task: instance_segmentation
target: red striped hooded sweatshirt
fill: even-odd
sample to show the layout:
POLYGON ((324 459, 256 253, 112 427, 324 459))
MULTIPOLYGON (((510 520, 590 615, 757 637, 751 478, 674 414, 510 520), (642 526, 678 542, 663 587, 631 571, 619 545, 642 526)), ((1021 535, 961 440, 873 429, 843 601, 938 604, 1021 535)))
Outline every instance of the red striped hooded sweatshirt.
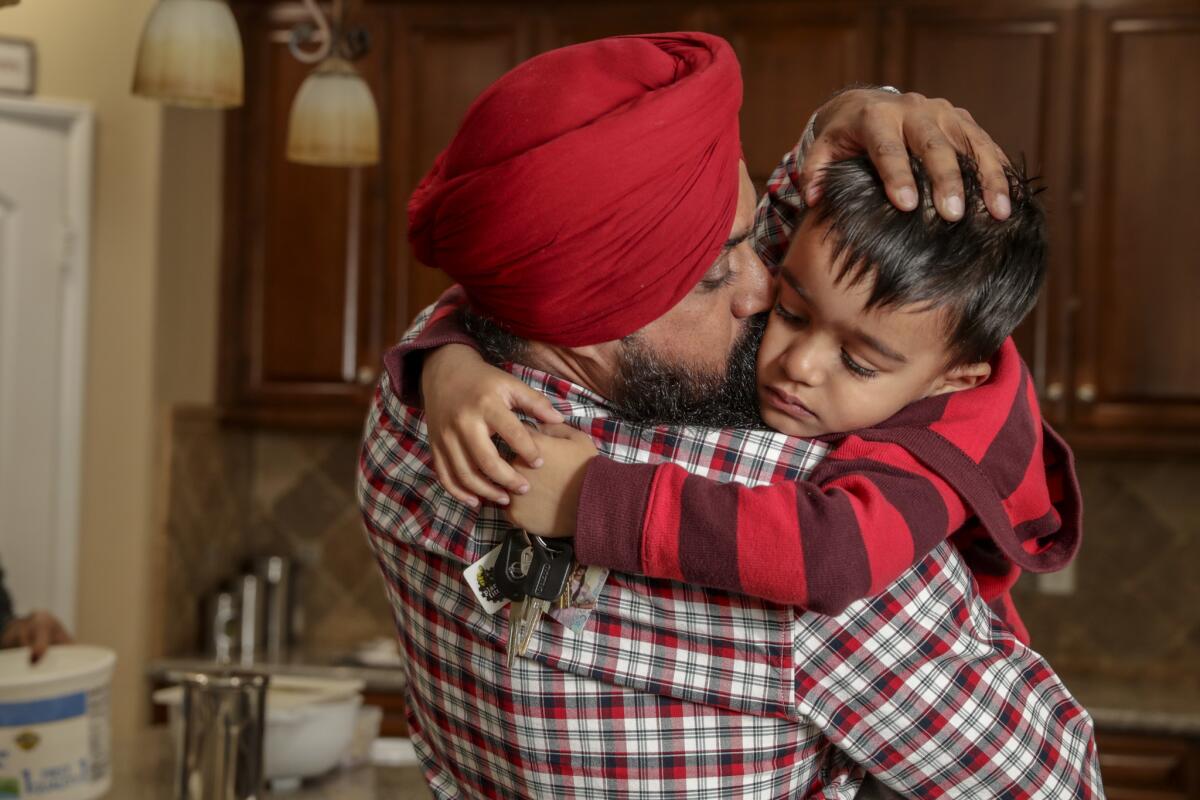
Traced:
POLYGON ((1008 594, 1021 569, 1042 573, 1063 568, 1077 552, 1081 535, 1081 502, 1071 451, 1041 417, 1032 380, 1010 339, 993 360, 991 377, 976 388, 919 400, 876 427, 823 437, 832 448, 807 480, 752 488, 695 477, 675 465, 622 465, 597 457, 587 468, 577 520, 575 549, 581 562, 717 587, 832 614, 885 588, 944 539, 951 538, 976 576, 983 597, 1024 642, 1029 638, 1008 594), (639 539, 634 549, 620 544, 633 531, 639 539))
MULTIPOLYGON (((752 488, 693 476, 674 464, 628 465, 597 457, 587 467, 577 518, 575 550, 580 563, 711 586, 831 614, 884 589, 944 539, 951 538, 975 576, 984 599, 1023 642, 1029 638, 1009 594, 1022 569, 1040 573, 1060 569, 1074 557, 1081 539, 1081 502, 1071 451, 1041 417, 1031 376, 1010 338, 993 359, 991 377, 976 388, 919 400, 873 428, 822 437, 831 449, 807 480, 752 488)), ((461 295, 447 293, 432 325, 416 341, 392 350, 387 359, 394 387, 412 390, 418 361, 404 356, 451 342, 473 344, 449 311, 462 303, 461 295)))

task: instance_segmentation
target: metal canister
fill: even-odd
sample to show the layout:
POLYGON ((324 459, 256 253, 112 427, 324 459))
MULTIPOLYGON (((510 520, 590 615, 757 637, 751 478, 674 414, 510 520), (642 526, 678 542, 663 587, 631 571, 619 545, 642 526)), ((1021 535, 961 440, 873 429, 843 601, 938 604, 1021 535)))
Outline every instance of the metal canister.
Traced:
POLYGON ((295 597, 293 584, 294 576, 293 564, 289 559, 279 556, 271 556, 259 560, 257 567, 258 587, 262 597, 263 617, 263 630, 260 639, 264 649, 259 656, 270 662, 286 661, 293 643, 293 621, 295 597))
POLYGON ((263 598, 261 582, 257 575, 248 572, 241 575, 238 580, 239 607, 238 638, 238 651, 240 664, 244 667, 252 667, 261 655, 259 645, 262 633, 263 598))
POLYGON ((231 672, 213 673, 195 672, 178 675, 183 691, 183 732, 179 755, 175 797, 179 800, 258 800, 262 795, 263 773, 263 752, 268 676, 262 674, 231 672))
POLYGON ((204 651, 218 664, 231 664, 237 651, 237 645, 240 634, 239 628, 240 604, 239 596, 230 588, 222 587, 208 597, 205 604, 204 625, 204 651))

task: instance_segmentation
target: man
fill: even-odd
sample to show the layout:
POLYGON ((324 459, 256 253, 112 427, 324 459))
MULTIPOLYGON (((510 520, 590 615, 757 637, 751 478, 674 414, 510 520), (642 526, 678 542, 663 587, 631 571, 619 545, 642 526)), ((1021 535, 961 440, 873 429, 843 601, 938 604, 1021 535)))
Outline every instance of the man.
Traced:
MULTIPOLYGON (((458 501, 436 481, 422 413, 400 399, 414 381, 401 370, 402 351, 392 353, 366 429, 359 479, 360 501, 405 648, 410 722, 432 790, 437 797, 856 797, 868 772, 901 794, 920 797, 1101 797, 1091 722, 1040 658, 1024 647, 988 612, 954 552, 941 546, 881 594, 831 618, 680 584, 613 573, 590 605, 539 621, 525 656, 506 667, 507 614, 488 615, 466 584, 462 571, 494 547, 507 527, 499 509, 458 501)), ((813 468, 824 448, 764 431, 640 427, 622 422, 619 412, 650 392, 676 409, 678 424, 712 421, 746 352, 754 353, 747 322, 769 306, 768 275, 750 240, 755 198, 739 154, 740 74, 727 42, 701 33, 607 39, 551 52, 518 67, 483 93, 411 201, 410 236, 421 261, 444 268, 461 283, 493 346, 521 354, 513 370, 577 425, 587 425, 605 454, 622 461, 672 460, 698 473, 752 484, 795 477, 813 468)), ((977 152, 990 210, 1004 218, 1007 190, 994 144, 945 102, 858 90, 844 93, 819 110, 800 182, 810 202, 819 202, 818 165, 861 149, 871 154, 897 206, 912 208, 906 146, 920 154, 933 176, 942 216, 957 219, 963 206, 954 147, 977 152)), ((496 495, 484 474, 472 485, 451 487, 465 501, 496 495)), ((431 360, 424 380, 444 380, 431 360)))

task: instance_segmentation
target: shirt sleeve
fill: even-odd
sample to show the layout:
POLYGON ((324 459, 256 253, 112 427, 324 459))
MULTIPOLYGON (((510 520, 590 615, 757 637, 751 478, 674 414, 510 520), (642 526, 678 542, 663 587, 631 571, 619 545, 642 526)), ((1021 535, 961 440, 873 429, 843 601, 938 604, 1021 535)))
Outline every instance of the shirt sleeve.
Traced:
POLYGON ((903 797, 1104 798, 1092 719, 1042 657, 1018 641, 984 605, 968 572, 949 545, 940 545, 880 595, 854 604, 838 617, 799 614, 795 640, 798 708, 837 747, 903 797))
POLYGON ((419 407, 422 403, 420 384, 421 371, 425 357, 430 351, 448 344, 462 344, 478 350, 478 345, 465 329, 459 312, 468 306, 467 296, 460 286, 454 285, 441 295, 433 308, 426 326, 415 336, 402 341, 385 353, 384 362, 393 391, 404 403, 419 407))
POLYGON ((697 476, 671 463, 654 466, 623 465, 598 457, 587 468, 578 512, 575 545, 580 562, 661 578, 673 579, 744 594, 828 614, 840 613, 852 602, 878 593, 964 524, 969 512, 953 488, 899 445, 849 436, 837 446, 805 481, 790 481, 753 488, 697 476))
POLYGON ((800 174, 805 154, 812 140, 812 119, 801 141, 785 155, 768 180, 766 190, 757 207, 752 235, 753 246, 765 265, 774 273, 786 254, 793 233, 805 208, 803 196, 800 190, 800 174))

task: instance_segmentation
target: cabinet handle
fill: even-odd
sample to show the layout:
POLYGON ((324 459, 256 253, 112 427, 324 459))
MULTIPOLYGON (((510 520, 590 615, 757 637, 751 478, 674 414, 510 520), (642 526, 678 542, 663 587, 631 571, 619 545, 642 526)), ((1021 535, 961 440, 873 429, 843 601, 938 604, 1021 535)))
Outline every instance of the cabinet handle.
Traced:
POLYGON ((374 384, 379 374, 373 367, 364 365, 359 368, 356 375, 359 384, 364 385, 369 385, 374 384))
POLYGON ((1093 402, 1096 398, 1096 390, 1094 384, 1083 384, 1076 388, 1076 397, 1080 402, 1087 403, 1093 402))
POLYGON ((1056 381, 1047 385, 1047 386, 1044 392, 1044 399, 1051 401, 1060 401, 1064 395, 1064 388, 1062 382, 1056 381))

